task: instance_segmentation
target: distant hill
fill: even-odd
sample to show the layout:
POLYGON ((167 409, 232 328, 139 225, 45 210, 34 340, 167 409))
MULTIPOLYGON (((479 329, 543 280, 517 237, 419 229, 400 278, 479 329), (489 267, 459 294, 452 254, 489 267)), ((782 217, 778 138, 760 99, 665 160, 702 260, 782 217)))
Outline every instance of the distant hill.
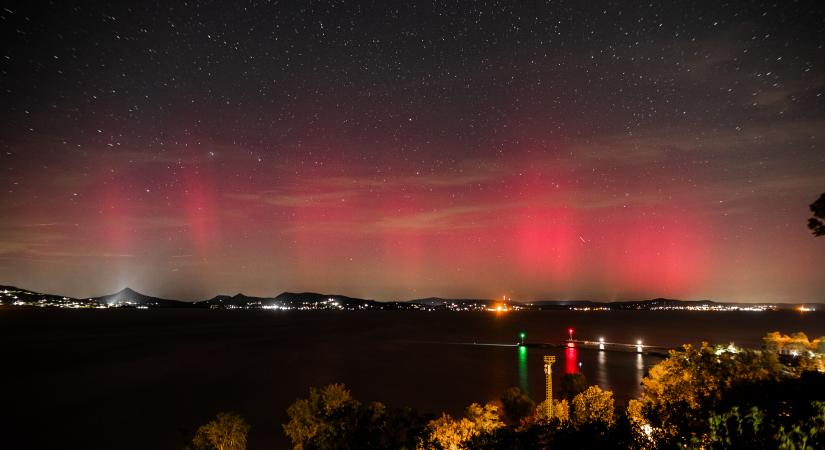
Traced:
POLYGON ((276 300, 282 304, 295 306, 300 305, 313 305, 325 303, 337 304, 347 308, 354 308, 364 306, 380 306, 381 302, 350 297, 337 294, 327 294, 308 292, 299 293, 283 292, 276 297, 276 300))
POLYGON ((165 299, 149 296, 135 291, 127 287, 116 293, 90 299, 100 304, 111 306, 135 306, 158 307, 192 307, 193 303, 175 300, 165 299))
POLYGON ((672 307, 689 305, 690 306, 712 306, 721 305, 723 304, 708 300, 701 300, 693 301, 672 299, 660 298, 655 299, 639 301, 632 301, 614 302, 608 303, 615 309, 648 309, 656 307, 672 307))
POLYGON ((656 299, 642 300, 616 301, 606 302, 591 300, 585 300, 537 301, 526 303, 532 305, 544 307, 560 307, 564 308, 575 307, 609 307, 612 309, 648 309, 654 307, 679 306, 692 305, 714 305, 719 304, 709 300, 691 301, 661 298, 654 298, 656 299))
MULTIPOLYGON (((608 308, 612 310, 649 310, 666 309, 705 308, 709 309, 739 306, 742 307, 763 305, 761 304, 733 303, 717 302, 709 300, 684 300, 661 298, 646 300, 616 301, 609 302, 591 301, 538 301, 527 303, 527 305, 537 306, 540 309, 559 309, 582 308, 608 308)), ((773 304, 779 309, 791 309, 797 305, 773 304)))
POLYGON ((220 295, 208 300, 194 303, 199 306, 205 306, 219 308, 238 308, 271 307, 275 306, 292 308, 311 307, 323 307, 327 309, 334 309, 340 306, 347 309, 370 308, 379 308, 386 303, 334 294, 328 294, 309 292, 298 293, 284 292, 274 297, 259 297, 247 296, 240 293, 233 296, 220 295))
POLYGON ((16 303, 20 304, 23 303, 32 305, 51 306, 87 306, 93 304, 93 301, 85 299, 79 299, 58 295, 48 294, 32 291, 11 286, 0 285, 0 303, 11 305, 16 303))
POLYGON ((442 306, 447 304, 470 305, 468 304, 481 305, 489 305, 499 303, 501 302, 499 300, 483 299, 455 299, 435 297, 430 297, 426 298, 409 300, 405 303, 411 303, 430 306, 442 306))
POLYGON ((233 296, 225 295, 219 295, 207 300, 200 301, 193 303, 198 306, 217 307, 230 307, 243 308, 255 306, 259 307, 264 306, 270 306, 276 302, 276 298, 269 298, 249 296, 239 293, 233 296))

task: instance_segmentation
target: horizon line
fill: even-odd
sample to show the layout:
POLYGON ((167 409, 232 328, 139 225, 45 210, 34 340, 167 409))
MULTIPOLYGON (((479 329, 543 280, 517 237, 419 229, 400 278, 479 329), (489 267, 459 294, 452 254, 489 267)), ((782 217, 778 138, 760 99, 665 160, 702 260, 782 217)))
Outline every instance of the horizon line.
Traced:
POLYGON ((14 285, 2 284, 4 288, 14 288, 45 295, 60 296, 80 300, 96 299, 115 295, 128 289, 138 294, 162 300, 167 300, 185 303, 195 303, 204 302, 222 296, 229 297, 242 296, 266 299, 273 299, 284 294, 313 294, 334 297, 345 297, 359 300, 376 302, 380 303, 409 302, 432 299, 436 299, 448 301, 498 301, 502 303, 510 303, 527 304, 541 302, 587 302, 608 304, 613 303, 650 301, 655 300, 667 300, 685 302, 709 302, 725 304, 747 304, 751 305, 770 304, 825 304, 825 300, 795 301, 757 301, 753 302, 731 301, 710 298, 694 299, 673 298, 660 296, 647 298, 603 299, 549 299, 515 300, 508 297, 507 301, 493 298, 451 297, 430 296, 404 299, 386 300, 380 300, 373 298, 367 298, 338 293, 327 293, 315 291, 306 291, 298 292, 286 290, 272 296, 264 296, 250 295, 240 292, 233 294, 226 294, 220 293, 207 298, 192 300, 184 300, 175 298, 161 297, 145 293, 126 286, 115 292, 94 296, 75 297, 31 290, 14 285))

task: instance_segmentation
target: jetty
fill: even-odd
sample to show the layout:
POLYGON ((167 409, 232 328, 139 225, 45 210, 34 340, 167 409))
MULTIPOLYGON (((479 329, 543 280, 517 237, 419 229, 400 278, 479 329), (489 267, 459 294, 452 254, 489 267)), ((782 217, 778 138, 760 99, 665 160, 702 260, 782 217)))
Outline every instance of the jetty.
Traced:
POLYGON ((603 338, 593 339, 576 339, 572 336, 574 331, 571 327, 568 331, 568 338, 560 342, 531 342, 525 340, 525 333, 521 332, 515 346, 546 348, 574 348, 591 349, 601 351, 618 352, 622 352, 657 355, 666 357, 673 348, 664 346, 647 344, 640 340, 633 343, 614 342, 608 341, 603 338))

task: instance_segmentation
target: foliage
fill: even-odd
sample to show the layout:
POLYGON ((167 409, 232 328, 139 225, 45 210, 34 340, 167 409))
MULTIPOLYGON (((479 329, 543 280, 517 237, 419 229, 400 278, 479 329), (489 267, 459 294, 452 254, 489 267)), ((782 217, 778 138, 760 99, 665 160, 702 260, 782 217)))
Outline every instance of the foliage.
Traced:
POLYGON ((763 337, 763 343, 766 350, 776 352, 796 352, 800 353, 807 352, 812 352, 825 353, 825 336, 823 336, 810 340, 806 334, 801 332, 794 333, 790 335, 784 335, 775 331, 767 334, 763 337))
POLYGON ((654 366, 642 382, 643 392, 638 404, 631 402, 628 414, 631 423, 650 437, 657 446, 665 448, 688 442, 693 437, 705 434, 708 429, 707 417, 704 412, 713 409, 727 391, 735 384, 780 379, 786 372, 774 353, 745 350, 732 352, 703 343, 698 349, 686 344, 683 351, 672 351, 669 358, 654 366))
POLYGON ((481 435, 473 438, 467 443, 466 448, 482 450, 551 449, 597 449, 601 450, 616 449, 626 450, 632 448, 644 448, 632 442, 634 437, 629 431, 626 418, 619 416, 616 425, 610 426, 601 422, 591 422, 576 428, 571 421, 558 421, 554 419, 548 422, 536 420, 529 422, 518 428, 510 427, 502 427, 489 434, 481 435))
POLYGON ((292 442, 295 449, 306 450, 374 448, 399 448, 414 443, 422 426, 420 417, 410 410, 398 411, 388 413, 383 404, 375 402, 365 405, 351 397, 350 392, 342 384, 332 384, 320 389, 311 388, 309 398, 296 400, 287 410, 290 420, 283 427, 285 432, 292 442))
POLYGON ((525 418, 533 414, 536 406, 534 401, 530 398, 528 394, 522 391, 517 387, 511 387, 506 390, 500 399, 503 406, 504 415, 508 418, 511 423, 518 424, 525 418))
POLYGON ((790 362, 799 372, 810 371, 816 371, 825 372, 825 336, 823 336, 810 340, 805 333, 800 332, 791 334, 790 336, 781 334, 778 332, 770 332, 763 339, 764 346, 767 351, 778 352, 786 355, 790 354, 794 357, 790 362))
POLYGON ((825 235, 825 194, 823 192, 817 200, 810 205, 810 209, 813 215, 808 222, 808 227, 816 237, 825 235))
POLYGON ((192 446, 195 449, 210 450, 244 450, 246 447, 247 437, 250 427, 239 414, 222 412, 217 414, 215 419, 199 427, 192 441, 192 446))
POLYGON ((555 421, 562 422, 569 420, 569 406, 567 400, 561 399, 563 400, 545 400, 537 406, 533 418, 533 422, 541 424, 549 424, 555 421))
POLYGON ((570 417, 575 427, 580 427, 586 424, 597 423, 601 423, 611 427, 615 423, 613 393, 609 391, 603 391, 597 384, 589 387, 584 391, 572 399, 571 406, 572 413, 570 417))
POLYGON ((482 435, 489 434, 504 426, 498 413, 498 406, 489 403, 483 406, 473 403, 468 407, 464 418, 454 419, 446 413, 428 424, 428 434, 419 442, 418 449, 429 449, 458 450, 466 447, 467 442, 473 438, 482 435))
POLYGON ((784 419, 780 416, 774 416, 754 405, 743 414, 737 406, 724 413, 711 413, 709 420, 710 430, 705 443, 695 437, 690 447, 694 449, 724 450, 748 450, 756 448, 774 448, 788 450, 814 449, 825 448, 825 402, 811 402, 810 407, 811 414, 800 418, 784 419))
POLYGON ((584 391, 588 387, 586 379, 584 375, 580 373, 573 373, 571 374, 563 374, 559 381, 559 398, 571 400, 577 395, 584 391))

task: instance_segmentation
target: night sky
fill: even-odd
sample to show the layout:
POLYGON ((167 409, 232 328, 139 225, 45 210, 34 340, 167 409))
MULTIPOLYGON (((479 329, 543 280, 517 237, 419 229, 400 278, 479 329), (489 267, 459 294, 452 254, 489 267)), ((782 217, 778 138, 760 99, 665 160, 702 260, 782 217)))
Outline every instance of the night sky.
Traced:
POLYGON ((806 227, 809 206, 825 189, 825 5, 821 2, 533 2, 154 2, 31 2, 7 6, 1 12, 0 115, 0 283, 76 296, 101 295, 127 286, 155 296, 198 300, 220 294, 274 295, 282 291, 315 291, 390 300, 435 296, 531 299, 639 299, 657 297, 743 301, 825 301, 825 238, 814 238, 806 227))

